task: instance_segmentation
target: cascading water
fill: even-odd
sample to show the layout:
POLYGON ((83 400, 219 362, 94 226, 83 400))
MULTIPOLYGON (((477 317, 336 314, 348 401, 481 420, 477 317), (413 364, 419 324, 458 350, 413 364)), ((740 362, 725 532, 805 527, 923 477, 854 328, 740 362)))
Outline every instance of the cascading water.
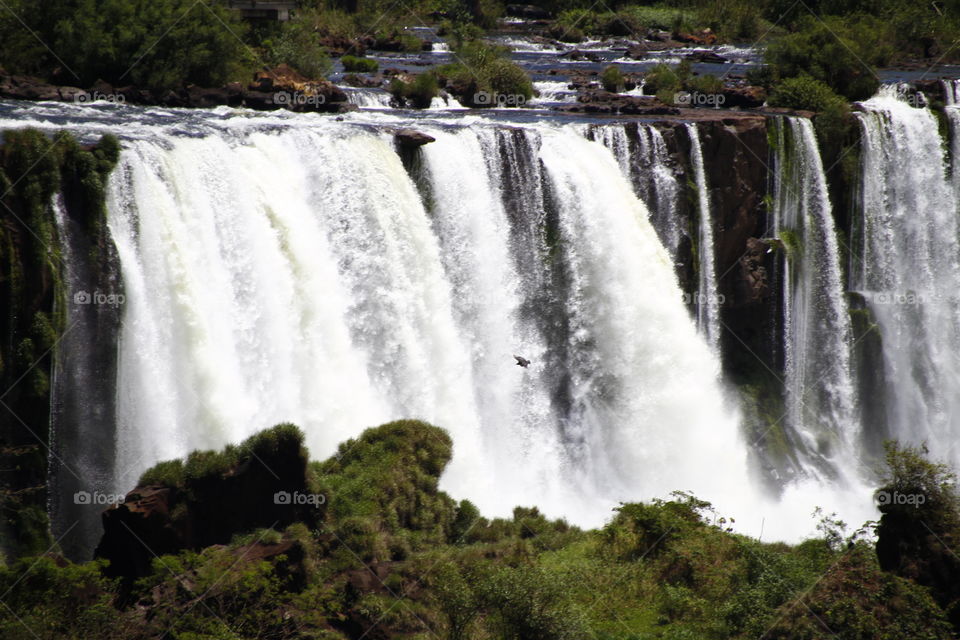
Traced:
POLYGON ((699 257, 698 279, 699 278, 696 303, 698 326, 715 353, 719 352, 720 325, 719 310, 719 299, 716 295, 717 289, 714 249, 713 222, 711 213, 709 187, 708 187, 702 149, 698 130, 695 124, 690 123, 686 125, 690 140, 691 149, 690 153, 694 176, 697 188, 699 225, 697 246, 699 257))
POLYGON ((960 100, 960 80, 943 80, 945 102, 944 112, 948 119, 950 126, 950 158, 952 182, 956 197, 960 202, 960 100))
MULTIPOLYGON (((111 108, 47 106, 40 121, 30 107, 4 125, 54 128, 63 120, 94 135, 123 130, 125 151, 108 187, 109 228, 116 246, 126 299, 119 338, 97 335, 91 341, 116 355, 115 420, 98 420, 98 432, 111 436, 88 468, 70 423, 56 431, 69 465, 87 477, 104 477, 102 492, 124 492, 154 462, 238 441, 263 428, 286 420, 303 426, 312 455, 320 459, 365 427, 402 417, 424 418, 450 430, 456 451, 442 485, 456 497, 473 499, 487 515, 506 515, 515 504, 532 504, 586 526, 602 523, 618 500, 633 501, 664 496, 678 487, 715 502, 745 532, 792 540, 812 529, 808 516, 814 504, 834 507, 854 522, 870 503, 867 491, 836 490, 817 478, 785 488, 782 502, 769 501, 747 469, 749 445, 741 440, 736 412, 724 401, 718 358, 683 304, 673 255, 687 209, 679 179, 691 174, 702 198, 708 195, 702 149, 693 143, 690 167, 679 167, 657 127, 638 123, 558 126, 435 115, 415 120, 369 112, 346 115, 343 121, 301 115, 125 109, 122 120, 111 108), (413 125, 437 140, 415 151, 397 147, 391 132, 413 125), (528 370, 513 365, 514 352, 534 361, 528 370)), ((67 514, 53 510, 58 536, 80 516, 67 500, 67 514)), ((96 374, 84 380, 62 376, 57 380, 82 387, 70 397, 84 398, 84 387, 104 386, 96 374)), ((60 348, 61 369, 81 371, 74 348, 60 348)))
POLYGON ((862 295, 882 337, 883 364, 886 387, 883 397, 863 400, 884 403, 887 424, 885 432, 872 434, 874 438, 892 437, 909 442, 927 442, 935 455, 960 463, 960 451, 955 445, 960 434, 960 306, 956 286, 960 278, 958 251, 957 195, 951 183, 946 156, 934 114, 927 108, 916 108, 897 98, 896 88, 886 87, 875 97, 862 104, 864 111, 857 114, 862 128, 861 201, 851 260, 851 288, 862 295))
POLYGON ((680 193, 680 184, 662 133, 656 127, 637 123, 636 140, 632 141, 627 134, 623 125, 608 125, 596 127, 591 130, 593 136, 612 151, 625 175, 631 179, 636 193, 649 209, 651 222, 672 258, 676 260, 683 233, 678 204, 680 193))
POLYGON ((803 452, 795 452, 808 460, 815 457, 828 463, 826 470, 835 472, 850 466, 849 454, 856 449, 859 428, 856 394, 851 372, 851 329, 849 312, 845 298, 840 265, 840 252, 824 173, 812 124, 808 119, 789 117, 775 121, 775 154, 773 205, 774 232, 783 244, 786 253, 783 293, 787 424, 802 443, 803 452))
POLYGON ((491 127, 423 129, 437 140, 422 149, 418 181, 411 179, 386 135, 330 125, 243 136, 170 137, 130 143, 110 184, 110 227, 118 246, 128 295, 121 338, 116 487, 130 487, 139 472, 158 460, 239 440, 262 427, 287 420, 304 427, 311 450, 320 457, 364 427, 400 417, 420 417, 450 429, 456 453, 443 483, 455 495, 469 497, 489 513, 505 513, 520 501, 597 525, 617 500, 665 494, 681 485, 721 502, 750 486, 737 418, 722 400, 717 359, 697 335, 684 307, 668 255, 610 153, 572 128, 527 130, 520 135, 491 127), (521 353, 535 362, 528 371, 513 366, 512 353, 521 353), (537 187, 518 199, 515 186, 520 179, 537 187))

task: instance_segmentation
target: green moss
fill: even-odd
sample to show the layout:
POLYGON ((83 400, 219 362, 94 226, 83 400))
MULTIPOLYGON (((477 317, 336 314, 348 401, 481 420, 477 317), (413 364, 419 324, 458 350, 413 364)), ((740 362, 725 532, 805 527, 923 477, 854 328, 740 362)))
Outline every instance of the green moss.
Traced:
POLYGON ((792 260, 797 260, 803 255, 803 246, 802 241, 799 235, 796 231, 789 229, 782 229, 778 231, 778 237, 785 248, 788 258, 792 260))

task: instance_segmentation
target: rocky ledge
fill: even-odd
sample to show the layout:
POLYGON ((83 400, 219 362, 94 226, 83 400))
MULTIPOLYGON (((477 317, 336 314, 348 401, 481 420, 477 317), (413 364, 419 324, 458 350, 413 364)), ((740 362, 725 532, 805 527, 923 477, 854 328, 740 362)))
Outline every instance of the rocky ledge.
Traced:
POLYGON ((192 85, 176 90, 157 91, 133 86, 116 87, 101 81, 86 89, 51 84, 35 77, 16 75, 0 75, 0 98, 23 100, 86 103, 102 101, 181 108, 209 108, 217 106, 244 107, 259 110, 287 109, 298 112, 341 113, 354 110, 356 106, 349 104, 345 91, 326 80, 309 80, 285 64, 269 70, 256 73, 251 83, 245 86, 238 82, 215 88, 205 88, 192 85))

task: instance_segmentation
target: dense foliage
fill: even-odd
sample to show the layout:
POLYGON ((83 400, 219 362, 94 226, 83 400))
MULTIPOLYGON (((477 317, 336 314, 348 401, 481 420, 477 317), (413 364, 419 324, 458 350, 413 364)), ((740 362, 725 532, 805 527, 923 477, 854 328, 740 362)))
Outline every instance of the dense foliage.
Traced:
POLYGON ((225 82, 237 67, 248 63, 242 39, 245 27, 221 3, 199 3, 189 0, 14 0, 0 18, 0 60, 8 70, 32 73, 85 88, 100 80, 118 84, 134 84, 151 88, 168 88, 188 82, 210 87, 225 82))
MULTIPOLYGON (((310 464, 313 487, 329 497, 321 522, 308 526, 298 522, 276 529, 249 528, 236 531, 230 543, 159 555, 147 575, 127 588, 103 577, 101 563, 71 564, 54 557, 26 558, 0 570, 0 592, 16 587, 0 615, 0 630, 5 638, 103 638, 169 637, 182 639, 421 637, 566 640, 624 638, 734 638, 945 639, 953 637, 941 583, 926 586, 924 574, 911 575, 906 563, 888 569, 871 547, 868 529, 847 536, 844 523, 822 516, 819 536, 795 546, 762 542, 730 532, 730 523, 703 501, 680 491, 665 500, 621 505, 603 529, 585 532, 545 517, 537 509, 517 507, 510 519, 484 519, 469 501, 458 503, 437 488, 439 477, 452 454, 452 443, 445 431, 417 421, 399 421, 369 430, 342 445, 331 459, 310 464)), ((941 536, 954 534, 960 517, 955 486, 944 467, 927 461, 922 450, 889 446, 887 478, 880 492, 919 492, 930 499, 920 511, 892 500, 879 527, 880 545, 925 521, 941 536)), ((230 480, 251 454, 270 456, 286 449, 300 465, 299 431, 287 424, 218 454, 192 454, 185 463, 163 463, 142 478, 182 489, 194 478, 230 480)), ((902 558, 920 562, 933 551, 919 534, 897 545, 902 558)))

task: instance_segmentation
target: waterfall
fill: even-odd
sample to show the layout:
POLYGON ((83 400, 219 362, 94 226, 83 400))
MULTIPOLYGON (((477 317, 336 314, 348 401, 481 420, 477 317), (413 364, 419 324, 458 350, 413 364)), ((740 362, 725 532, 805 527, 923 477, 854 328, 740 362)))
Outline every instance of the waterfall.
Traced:
POLYGON ((574 128, 422 127, 437 140, 421 149, 409 173, 387 135, 347 124, 325 124, 193 137, 166 135, 129 142, 109 185, 109 226, 118 248, 127 297, 119 345, 117 441, 113 480, 117 489, 133 486, 138 474, 158 460, 184 455, 192 449, 219 447, 283 420, 302 425, 315 458, 329 455, 338 443, 368 426, 403 417, 424 418, 451 431, 455 456, 443 480, 446 490, 475 501, 486 513, 505 514, 516 504, 535 504, 583 524, 602 523, 616 501, 662 496, 679 487, 739 508, 751 503, 745 446, 739 436, 737 414, 724 401, 717 360, 687 314, 669 256, 612 153, 574 128), (529 370, 514 366, 514 352, 532 360, 529 370))
POLYGON ((625 125, 617 124, 594 127, 591 131, 593 136, 611 150, 625 175, 631 180, 636 194, 647 205, 651 222, 672 258, 676 261, 683 233, 679 210, 680 182, 662 133, 654 126, 637 123, 635 141, 626 134, 625 125))
POLYGON ((950 138, 950 160, 952 183, 956 198, 960 201, 960 103, 958 99, 960 95, 960 80, 943 80, 943 84, 945 100, 944 114, 948 117, 950 138))
POLYGON ((960 315, 956 286, 960 278, 958 254, 957 196, 948 171, 948 161, 934 114, 927 108, 915 108, 897 98, 893 88, 884 88, 879 95, 861 104, 865 110, 857 115, 862 129, 861 198, 851 265, 851 288, 862 296, 882 336, 883 367, 887 383, 882 397, 863 400, 884 403, 889 431, 873 437, 891 437, 910 442, 927 442, 938 456, 960 462, 960 451, 954 446, 960 433, 960 315))
POLYGON ((823 169, 812 125, 809 119, 789 117, 774 121, 775 151, 773 206, 774 232, 783 244, 786 254, 783 290, 785 361, 786 419, 791 430, 800 440, 807 454, 828 460, 833 470, 849 466, 849 455, 857 445, 859 425, 855 388, 851 372, 851 329, 849 312, 845 298, 840 265, 840 251, 823 169))
POLYGON ((697 190, 699 219, 697 249, 699 257, 698 278, 698 289, 696 295, 696 302, 698 326, 715 353, 719 353, 720 324, 714 252, 713 220, 711 215, 709 187, 707 182, 702 149, 697 125, 688 123, 686 127, 689 135, 691 148, 690 154, 697 190))

